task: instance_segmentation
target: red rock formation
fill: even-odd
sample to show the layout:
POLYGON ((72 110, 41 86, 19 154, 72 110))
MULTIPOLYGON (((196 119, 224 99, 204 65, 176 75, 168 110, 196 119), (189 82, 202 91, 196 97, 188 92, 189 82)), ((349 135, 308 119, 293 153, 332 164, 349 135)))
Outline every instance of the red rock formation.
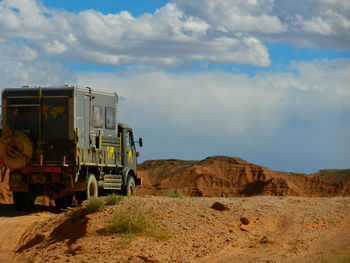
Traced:
POLYGON ((242 196, 265 195, 285 196, 289 195, 294 196, 325 196, 350 195, 350 182, 331 183, 323 181, 315 174, 310 175, 291 173, 273 171, 267 168, 244 161, 238 158, 222 157, 210 157, 201 161, 165 160, 147 161, 139 166, 139 174, 143 177, 145 182, 144 186, 139 188, 141 193, 160 194, 168 189, 175 189, 189 196, 214 196, 229 197, 242 196))

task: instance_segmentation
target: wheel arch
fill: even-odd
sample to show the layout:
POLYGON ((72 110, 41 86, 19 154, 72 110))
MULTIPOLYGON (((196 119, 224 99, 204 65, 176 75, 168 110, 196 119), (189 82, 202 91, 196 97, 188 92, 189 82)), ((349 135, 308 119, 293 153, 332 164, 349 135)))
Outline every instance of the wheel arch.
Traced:
POLYGON ((127 184, 127 180, 129 175, 134 177, 135 182, 136 180, 136 174, 134 170, 131 168, 127 167, 123 169, 123 174, 122 172, 123 178, 123 184, 125 185, 127 184))

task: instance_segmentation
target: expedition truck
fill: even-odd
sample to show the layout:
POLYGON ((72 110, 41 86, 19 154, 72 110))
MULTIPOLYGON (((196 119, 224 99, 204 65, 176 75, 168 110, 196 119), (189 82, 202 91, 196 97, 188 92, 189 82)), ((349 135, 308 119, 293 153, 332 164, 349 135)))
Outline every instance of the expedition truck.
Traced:
MULTIPOLYGON (((19 210, 30 209, 34 202, 36 196, 47 196, 55 200, 56 206, 63 207, 71 205, 74 195, 79 205, 85 199, 98 196, 98 192, 118 191, 125 195, 135 195, 136 185, 141 184, 141 179, 137 177, 137 155, 132 128, 125 124, 118 123, 118 94, 87 88, 67 85, 55 87, 41 87, 25 86, 21 88, 6 88, 2 90, 2 128, 0 142, 0 160, 1 166, 10 169, 9 187, 12 192, 15 208, 19 210)), ((142 137, 136 142, 142 148, 142 137)))

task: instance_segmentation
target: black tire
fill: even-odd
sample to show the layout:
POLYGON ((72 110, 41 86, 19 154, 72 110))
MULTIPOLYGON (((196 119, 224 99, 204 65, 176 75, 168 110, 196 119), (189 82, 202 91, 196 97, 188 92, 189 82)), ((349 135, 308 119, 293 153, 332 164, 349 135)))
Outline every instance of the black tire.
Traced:
POLYGON ((86 185, 86 190, 84 191, 76 191, 74 195, 78 205, 79 207, 83 201, 93 197, 98 197, 98 188, 97 181, 94 175, 95 174, 90 173, 87 180, 86 185))
POLYGON ((98 188, 97 181, 94 175, 95 174, 90 173, 87 180, 86 195, 86 199, 89 199, 94 197, 98 197, 98 188))
POLYGON ((128 196, 132 196, 136 194, 136 188, 135 181, 133 176, 128 176, 128 179, 124 193, 124 195, 128 196))
POLYGON ((13 192, 13 199, 14 205, 16 210, 20 211, 29 210, 33 209, 35 198, 28 193, 26 192, 13 192))
POLYGON ((56 207, 61 208, 65 208, 72 205, 73 196, 71 195, 67 195, 63 197, 56 200, 55 201, 56 207))

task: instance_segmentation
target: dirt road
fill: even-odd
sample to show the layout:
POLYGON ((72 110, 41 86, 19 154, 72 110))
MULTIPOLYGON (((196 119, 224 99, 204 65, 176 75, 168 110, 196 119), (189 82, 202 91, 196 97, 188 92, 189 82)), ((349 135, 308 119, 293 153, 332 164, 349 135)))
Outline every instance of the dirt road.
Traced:
POLYGON ((42 211, 39 206, 37 210, 42 212, 34 212, 30 213, 22 212, 15 211, 12 205, 8 205, 0 204, 0 263, 17 262, 15 252, 18 248, 18 246, 23 236, 30 226, 34 224, 39 224, 44 221, 51 217, 55 216, 55 213, 50 212, 45 208, 43 209, 48 211, 42 211))
POLYGON ((143 197, 125 197, 119 205, 106 207, 103 211, 88 215, 84 218, 70 218, 68 214, 63 213, 56 215, 47 211, 26 215, 20 215, 13 217, 0 217, 1 229, 7 229, 1 235, 2 257, 7 260, 19 246, 18 240, 23 249, 15 253, 15 262, 139 262, 182 262, 200 263, 209 262, 225 263, 232 262, 335 262, 340 259, 350 259, 350 197, 320 198, 284 197, 263 196, 244 198, 172 198, 157 196, 145 196, 143 197), (125 244, 120 234, 106 234, 103 230, 111 221, 113 215, 121 209, 131 209, 137 208, 157 219, 161 227, 172 234, 169 239, 163 240, 145 236, 134 237, 131 242, 125 244), (213 209, 212 206, 217 201, 227 208, 221 211, 213 209))

